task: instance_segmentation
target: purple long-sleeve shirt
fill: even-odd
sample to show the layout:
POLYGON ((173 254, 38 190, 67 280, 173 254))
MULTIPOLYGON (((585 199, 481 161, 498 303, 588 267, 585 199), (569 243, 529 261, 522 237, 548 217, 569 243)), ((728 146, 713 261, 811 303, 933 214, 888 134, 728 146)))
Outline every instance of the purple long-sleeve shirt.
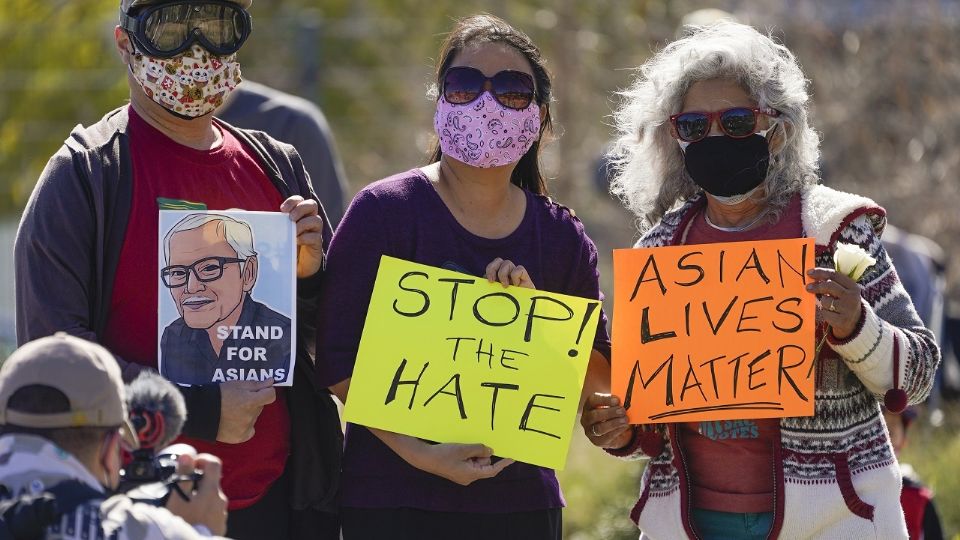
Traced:
MULTIPOLYGON (((417 168, 372 184, 357 194, 339 226, 329 248, 318 322, 317 360, 320 383, 329 386, 351 376, 381 254, 482 277, 487 264, 499 257, 524 266, 538 289, 600 300, 597 252, 579 220, 567 209, 545 197, 526 192, 527 206, 522 222, 512 234, 498 240, 475 236, 458 223, 426 176, 417 168)), ((463 486, 412 467, 364 427, 348 425, 341 486, 341 504, 348 507, 377 508, 409 507, 437 511, 468 511, 482 513, 517 512, 560 507, 565 504, 553 470, 521 463, 510 465, 496 477, 463 486)), ((601 312, 593 347, 609 359, 610 343, 606 328, 606 316, 601 312)))

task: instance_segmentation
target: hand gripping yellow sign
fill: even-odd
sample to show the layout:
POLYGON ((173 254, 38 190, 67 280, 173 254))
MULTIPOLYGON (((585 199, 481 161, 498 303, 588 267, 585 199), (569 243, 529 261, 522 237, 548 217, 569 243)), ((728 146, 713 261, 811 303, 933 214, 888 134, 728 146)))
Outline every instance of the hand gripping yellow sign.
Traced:
POLYGON ((439 442, 482 443, 492 448, 496 455, 560 470, 564 465, 599 316, 599 301, 517 287, 505 287, 482 278, 384 256, 381 260, 352 377, 345 413, 346 421, 439 442))

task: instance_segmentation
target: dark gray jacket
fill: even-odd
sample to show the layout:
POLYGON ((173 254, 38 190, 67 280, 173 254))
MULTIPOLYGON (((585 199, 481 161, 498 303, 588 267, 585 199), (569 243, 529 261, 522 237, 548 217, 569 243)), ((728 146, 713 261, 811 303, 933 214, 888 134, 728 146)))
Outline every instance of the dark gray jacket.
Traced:
POLYGON ((258 83, 245 79, 243 83, 232 92, 224 105, 216 113, 218 117, 237 127, 262 131, 275 139, 292 145, 299 151, 312 182, 312 187, 323 205, 331 224, 335 228, 344 214, 347 185, 345 173, 334 143, 334 138, 326 118, 318 107, 309 101, 258 83))
MULTIPOLYGON (((78 125, 46 166, 24 210, 15 244, 17 337, 19 344, 62 331, 97 342, 105 330, 116 269, 128 221, 132 192, 127 106, 106 114, 98 123, 85 128, 78 125)), ((322 271, 313 277, 297 281, 298 345, 295 383, 288 396, 291 418, 292 446, 289 466, 294 466, 294 508, 334 509, 341 436, 336 409, 326 389, 314 387, 313 345, 315 338, 316 303, 322 271)), ((280 143, 261 132, 242 130, 219 122, 256 154, 264 170, 283 198, 296 195, 316 200, 300 157, 291 146, 280 143)), ((189 414, 183 433, 191 437, 214 441, 219 427, 220 403, 219 385, 183 388, 189 414)), ((143 367, 118 357, 125 379, 130 380, 143 367)), ((324 246, 329 245, 330 227, 324 226, 324 246)), ((321 216, 327 221, 321 205, 321 216)))

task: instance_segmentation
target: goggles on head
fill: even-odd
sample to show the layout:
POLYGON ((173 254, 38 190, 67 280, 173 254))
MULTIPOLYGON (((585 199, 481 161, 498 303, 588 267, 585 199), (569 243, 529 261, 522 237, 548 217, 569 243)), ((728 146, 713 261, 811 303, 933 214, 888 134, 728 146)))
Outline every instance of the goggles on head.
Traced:
POLYGON ((148 56, 160 58, 170 58, 187 50, 196 42, 215 56, 226 56, 237 52, 248 37, 252 29, 252 20, 248 12, 236 3, 224 0, 182 0, 150 5, 129 14, 120 12, 120 26, 129 32, 139 49, 148 56))

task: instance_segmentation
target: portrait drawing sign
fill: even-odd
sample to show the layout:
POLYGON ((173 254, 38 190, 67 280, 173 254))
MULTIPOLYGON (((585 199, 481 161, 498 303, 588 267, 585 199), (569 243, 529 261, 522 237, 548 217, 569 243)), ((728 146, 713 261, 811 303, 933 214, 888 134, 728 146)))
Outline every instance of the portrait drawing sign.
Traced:
POLYGON ((252 381, 273 380, 277 386, 292 386, 296 344, 295 336, 296 252, 295 225, 285 214, 270 212, 183 210, 160 210, 157 283, 159 293, 158 320, 158 369, 168 379, 181 385, 199 385, 239 380, 252 381))

